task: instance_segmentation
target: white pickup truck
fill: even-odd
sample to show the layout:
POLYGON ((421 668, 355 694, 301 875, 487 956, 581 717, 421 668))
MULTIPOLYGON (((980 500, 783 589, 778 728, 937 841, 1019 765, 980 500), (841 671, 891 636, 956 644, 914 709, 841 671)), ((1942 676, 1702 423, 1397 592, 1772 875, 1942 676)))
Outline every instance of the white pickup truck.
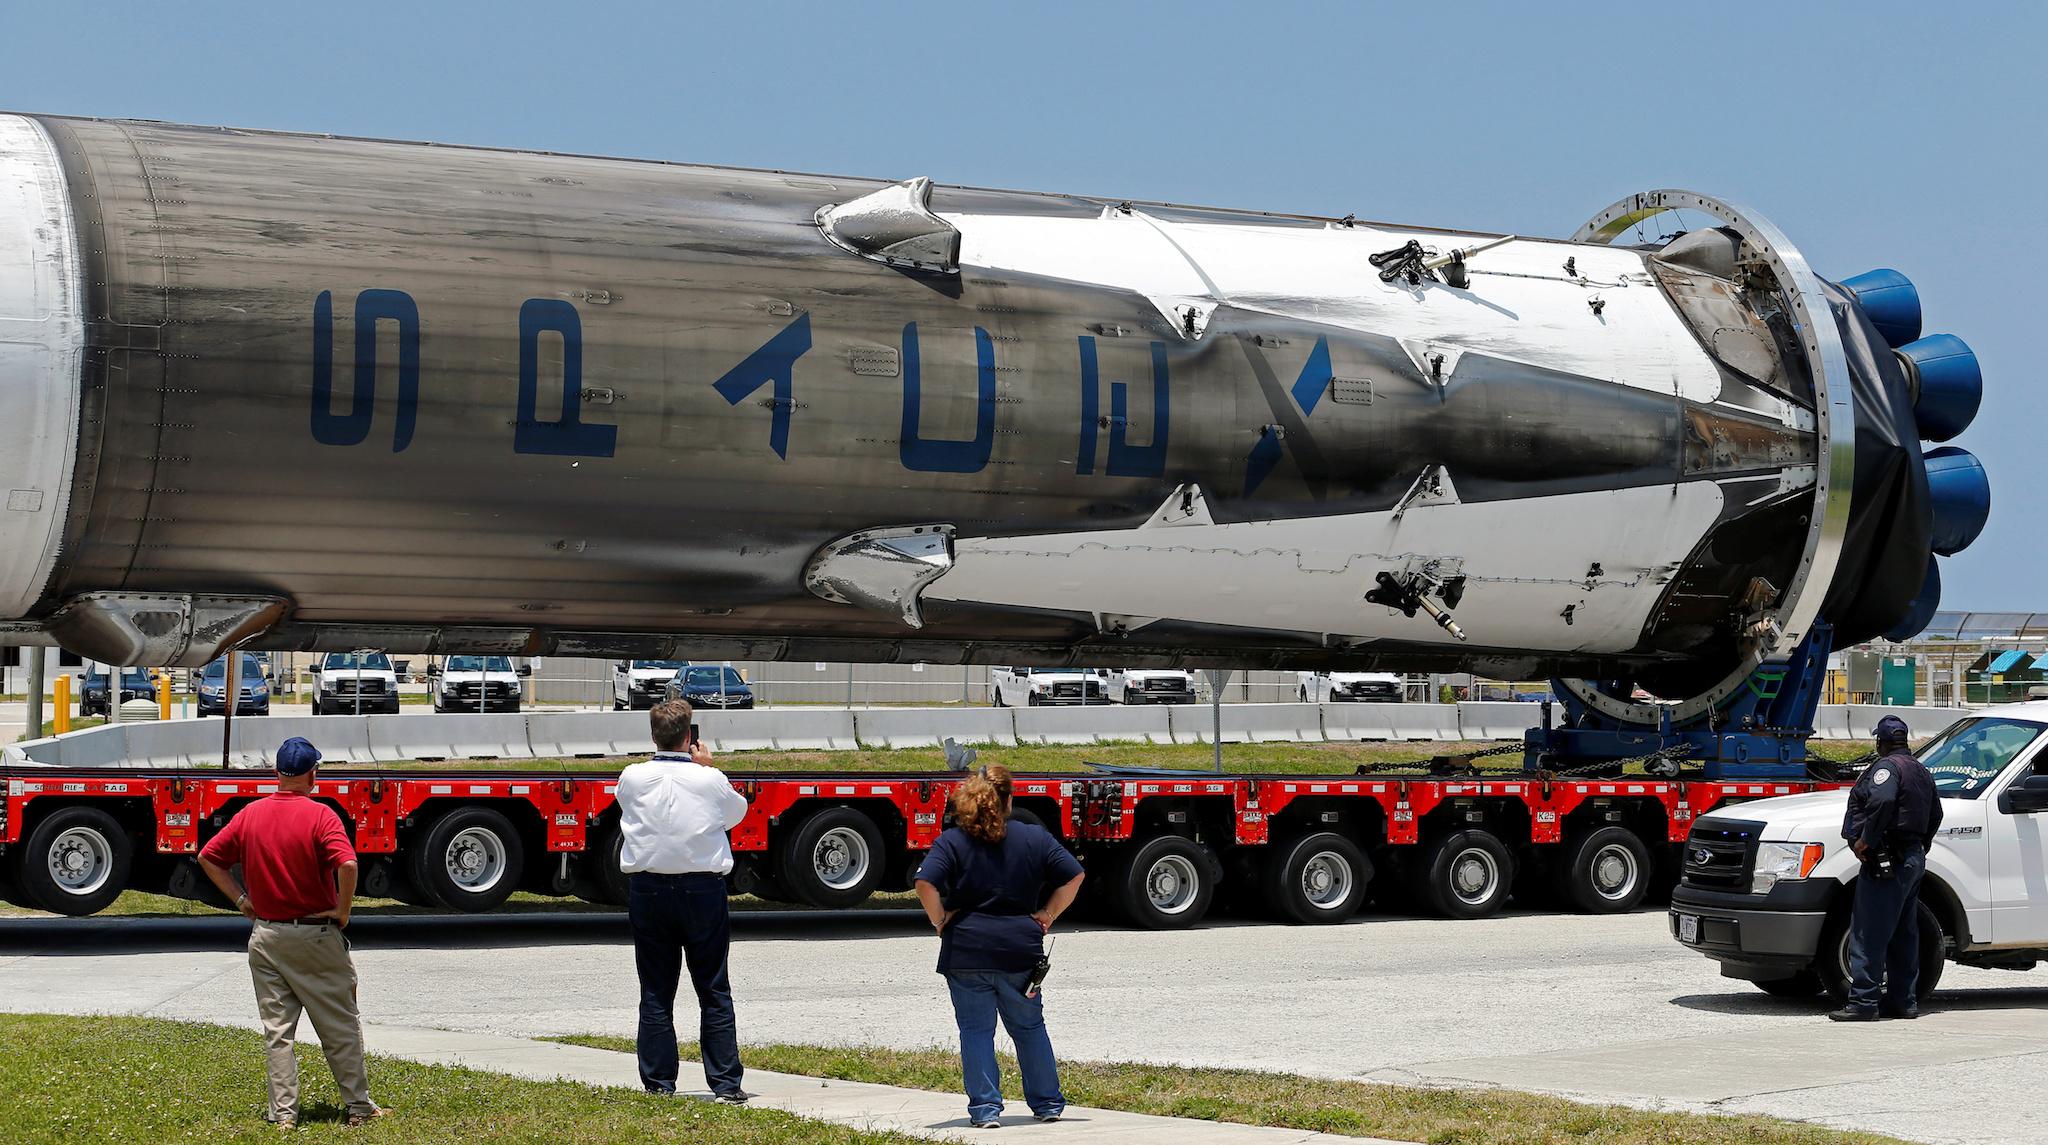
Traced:
POLYGON ((992 696, 995 707, 1014 706, 1104 704, 1108 702, 1104 680, 1095 669, 1054 669, 1004 666, 991 669, 992 696))
POLYGON ((344 653, 332 652, 324 655, 312 667, 315 682, 311 714, 397 714, 401 708, 397 677, 388 655, 380 650, 344 653))
POLYGON ((649 709, 662 700, 670 683, 677 679, 678 673, 690 665, 686 660, 622 660, 614 663, 612 689, 613 710, 636 710, 649 709))
POLYGON ((1404 679, 1400 674, 1363 672, 1298 672, 1298 699, 1305 703, 1364 702, 1398 703, 1404 700, 1404 679))
POLYGON ((523 664, 515 670, 510 657, 501 655, 451 655, 441 664, 428 667, 429 689, 435 712, 520 712, 524 677, 530 675, 531 669, 523 664))
POLYGON ((1142 669, 1097 669, 1098 673, 1104 681, 1108 698, 1113 702, 1131 705, 1146 704, 1193 704, 1197 697, 1192 673, 1184 670, 1142 669))
MULTIPOLYGON (((1918 752, 1936 781, 1945 817, 1927 858, 1920 894, 1921 996, 1933 990, 1946 957, 1964 965, 2024 970, 2048 958, 2048 702, 1987 708, 1956 723, 1918 752)), ((1832 789, 1717 808, 1694 822, 1683 853, 1682 882, 1673 892, 1668 918, 1675 939, 1721 963, 1722 973, 1779 996, 1846 995, 1851 886, 1860 866, 1840 837, 1847 790, 1832 789)))

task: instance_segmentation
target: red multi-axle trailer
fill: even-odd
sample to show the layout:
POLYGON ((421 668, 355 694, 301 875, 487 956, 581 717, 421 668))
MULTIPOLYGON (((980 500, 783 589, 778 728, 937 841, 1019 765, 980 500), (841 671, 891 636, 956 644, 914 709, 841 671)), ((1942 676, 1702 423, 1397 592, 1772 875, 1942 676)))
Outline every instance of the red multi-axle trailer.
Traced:
MULTIPOLYGON (((1704 781, 1544 776, 1220 775, 1177 773, 1019 775, 1014 790, 1018 814, 1054 830, 1089 866, 1092 904, 1125 923, 1152 928, 1189 927, 1221 900, 1303 923, 1342 921, 1367 901, 1455 917, 1483 917, 1515 901, 1604 913, 1630 909, 1676 880, 1678 850, 1695 818, 1724 804, 1823 787, 1807 781, 1704 781)), ((603 772, 323 770, 316 793, 342 816, 364 861, 361 893, 469 912, 491 910, 518 889, 621 904, 626 884, 618 869, 614 775, 603 772)), ((244 804, 276 789, 261 773, 21 768, 0 771, 0 897, 72 916, 98 912, 131 887, 205 900, 213 894, 192 856, 244 804)), ((942 828, 957 773, 734 773, 731 781, 749 800, 749 813, 732 834, 735 891, 823 908, 853 907, 878 890, 901 889, 942 828)))

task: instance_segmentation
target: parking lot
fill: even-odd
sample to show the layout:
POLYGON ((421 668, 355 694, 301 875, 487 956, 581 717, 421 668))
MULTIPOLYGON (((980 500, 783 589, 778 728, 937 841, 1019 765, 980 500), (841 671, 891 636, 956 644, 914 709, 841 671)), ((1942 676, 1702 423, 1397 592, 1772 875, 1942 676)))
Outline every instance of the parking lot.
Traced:
MULTIPOLYGON (((1661 911, 1610 917, 1516 914, 1472 922, 1369 916, 1328 929, 1222 922, 1184 933, 1079 929, 1059 933, 1047 1003, 1057 1047, 1067 1057, 1245 1067, 1410 1084, 1498 1086, 1649 1106, 1765 1114, 1934 1142, 2035 1142, 2048 1107, 2048 969, 2025 974, 1951 968, 1921 1021, 1846 1027, 1825 1022, 1817 1005, 1788 1004, 1730 980, 1668 939, 1661 911)), ((362 918, 354 928, 365 1020, 522 1035, 592 1032, 630 1035, 635 1027, 632 952, 620 915, 546 915, 475 918, 362 918)), ((750 913, 737 921, 733 972, 744 1040, 923 1047, 950 1044, 953 1035, 929 930, 914 912, 750 913)), ((0 920, 0 1008, 126 1013, 252 1024, 240 920, 23 919, 0 920)))

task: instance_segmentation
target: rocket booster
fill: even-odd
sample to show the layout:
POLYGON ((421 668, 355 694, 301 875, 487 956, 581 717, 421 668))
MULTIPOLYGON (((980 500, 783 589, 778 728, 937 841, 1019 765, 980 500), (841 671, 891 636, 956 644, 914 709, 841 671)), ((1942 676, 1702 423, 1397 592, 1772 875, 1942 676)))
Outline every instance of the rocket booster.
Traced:
POLYGON ((226 647, 957 662, 1353 667, 1638 680, 1667 696, 1709 696, 1824 623, 1851 640, 1924 625, 1938 594, 1934 556, 1969 544, 1989 508, 1982 468, 1960 448, 1922 449, 1967 427, 1982 388, 1973 354, 1953 335, 1921 336, 1917 293, 1896 271, 1828 282, 1754 211, 1684 191, 1636 194, 1599 213, 1568 241, 1063 195, 136 122, 0 114, 0 641, 51 643, 109 663, 200 664, 226 647), (1681 211, 1705 223, 1677 237, 1655 233, 1681 211))

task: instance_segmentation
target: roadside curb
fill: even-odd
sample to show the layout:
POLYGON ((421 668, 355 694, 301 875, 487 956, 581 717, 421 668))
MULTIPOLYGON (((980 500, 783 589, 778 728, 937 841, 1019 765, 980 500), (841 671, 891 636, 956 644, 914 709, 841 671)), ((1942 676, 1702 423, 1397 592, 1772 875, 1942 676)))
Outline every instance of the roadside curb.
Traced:
MULTIPOLYGON (((538 1080, 568 1080, 601 1086, 641 1089, 634 1057, 622 1052, 523 1038, 405 1026, 365 1025, 365 1039, 372 1053, 424 1064, 465 1067, 538 1080)), ((889 1130, 936 1140, 984 1140, 985 1132, 968 1128, 961 1095, 747 1069, 745 1085, 755 1096, 749 1105, 866 1130, 889 1130)), ((1003 1116, 1004 1127, 1030 1127, 1034 1136, 1063 1141, 1171 1145, 1412 1145, 1404 1142, 1105 1110, 1072 1106, 1059 1124, 1038 1124, 1018 1105, 1003 1116)), ((683 1061, 682 1076, 689 1079, 701 1069, 697 1062, 683 1061)), ((685 1097, 707 1098, 708 1091, 682 1091, 685 1097)))

